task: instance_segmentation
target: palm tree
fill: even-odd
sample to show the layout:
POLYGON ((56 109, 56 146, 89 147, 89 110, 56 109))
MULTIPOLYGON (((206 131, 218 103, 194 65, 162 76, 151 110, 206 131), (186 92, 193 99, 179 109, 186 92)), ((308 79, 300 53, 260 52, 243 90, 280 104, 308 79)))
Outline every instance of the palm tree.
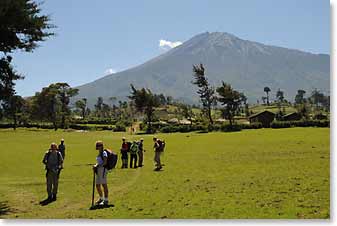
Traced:
POLYGON ((267 96, 267 104, 269 107, 269 92, 272 90, 268 87, 264 87, 264 92, 266 92, 267 96))

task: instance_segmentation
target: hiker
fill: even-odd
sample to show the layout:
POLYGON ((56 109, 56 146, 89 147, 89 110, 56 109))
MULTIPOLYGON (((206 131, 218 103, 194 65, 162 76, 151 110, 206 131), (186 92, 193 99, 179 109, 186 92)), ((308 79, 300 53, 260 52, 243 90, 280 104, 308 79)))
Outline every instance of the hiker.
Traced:
POLYGON ((95 204, 98 205, 108 205, 108 192, 107 179, 107 175, 108 171, 103 167, 107 164, 107 160, 108 156, 107 152, 104 148, 103 143, 102 141, 97 141, 95 145, 96 146, 96 150, 98 150, 98 154, 96 158, 96 162, 97 162, 93 167, 93 169, 96 174, 96 189, 100 197, 99 198, 96 202, 95 204), (103 187, 104 191, 104 197, 103 195, 101 186, 103 187))
POLYGON ((124 136, 122 139, 121 154, 122 164, 122 168, 127 168, 128 162, 128 154, 130 147, 131 146, 129 142, 126 142, 126 138, 124 136))
POLYGON ((47 201, 56 201, 57 197, 58 185, 59 175, 59 171, 61 170, 63 162, 63 158, 61 153, 57 150, 57 146, 56 143, 51 143, 50 148, 45 154, 42 162, 45 164, 46 172, 46 183, 48 196, 47 201))
POLYGON ((131 169, 133 164, 135 169, 136 167, 137 169, 137 157, 138 149, 138 145, 136 141, 133 141, 132 145, 131 143, 130 152, 130 167, 131 169), (134 165, 133 163, 134 161, 134 165))
POLYGON ((154 146, 155 155, 154 160, 156 164, 155 172, 156 171, 160 171, 158 170, 162 169, 162 166, 160 158, 163 151, 164 150, 165 142, 160 140, 155 137, 153 138, 154 144, 153 148, 154 146))
POLYGON ((64 140, 62 137, 61 142, 58 146, 58 149, 61 154, 62 154, 63 160, 64 162, 65 158, 65 150, 66 148, 64 144, 64 140))
POLYGON ((138 143, 138 167, 142 167, 143 165, 143 150, 144 152, 143 147, 143 139, 142 137, 138 143))

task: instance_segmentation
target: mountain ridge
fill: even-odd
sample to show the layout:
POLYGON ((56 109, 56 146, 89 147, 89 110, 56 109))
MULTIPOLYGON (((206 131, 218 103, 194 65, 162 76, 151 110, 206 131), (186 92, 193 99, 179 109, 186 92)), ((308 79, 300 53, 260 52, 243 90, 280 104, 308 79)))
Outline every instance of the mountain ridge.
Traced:
POLYGON ((263 86, 271 86, 271 90, 279 89, 284 90, 286 95, 294 96, 296 89, 311 89, 305 91, 310 92, 314 87, 329 92, 330 72, 330 54, 316 54, 299 50, 269 45, 242 39, 227 32, 204 32, 193 37, 182 44, 160 55, 132 68, 102 77, 92 82, 79 86, 79 94, 76 99, 86 97, 91 107, 96 98, 101 95, 104 99, 114 95, 120 99, 125 99, 130 90, 130 82, 137 87, 146 87, 157 93, 163 93, 188 102, 194 103, 198 101, 195 87, 192 86, 192 64, 204 63, 206 70, 206 74, 212 85, 218 85, 221 80, 230 83, 235 88, 245 93, 251 103, 263 96, 263 86), (260 86, 259 90, 252 86, 260 86), (250 80, 251 84, 247 83, 250 78, 255 80, 250 80))

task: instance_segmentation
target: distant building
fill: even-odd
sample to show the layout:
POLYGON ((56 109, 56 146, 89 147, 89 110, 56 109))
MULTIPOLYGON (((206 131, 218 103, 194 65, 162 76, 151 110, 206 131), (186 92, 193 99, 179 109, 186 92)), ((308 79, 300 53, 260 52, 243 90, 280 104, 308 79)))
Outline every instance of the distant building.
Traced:
POLYGON ((264 128, 265 127, 270 127, 271 122, 275 119, 275 114, 272 112, 266 110, 252 115, 248 117, 250 123, 255 123, 257 122, 262 124, 264 128))
POLYGON ((283 120, 286 121, 297 121, 302 119, 300 118, 302 118, 300 114, 296 112, 292 112, 292 113, 287 114, 282 117, 283 120))

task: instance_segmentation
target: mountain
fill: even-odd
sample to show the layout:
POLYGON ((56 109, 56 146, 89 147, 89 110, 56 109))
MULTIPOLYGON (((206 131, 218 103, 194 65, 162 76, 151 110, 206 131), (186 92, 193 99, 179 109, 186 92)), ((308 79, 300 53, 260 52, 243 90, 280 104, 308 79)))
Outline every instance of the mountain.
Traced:
POLYGON ((149 88, 155 93, 163 93, 188 102, 199 103, 195 85, 191 85, 193 64, 203 63, 206 69, 206 75, 213 86, 219 86, 222 80, 230 84, 236 89, 242 92, 247 96, 250 103, 254 103, 264 95, 263 89, 266 85, 272 89, 271 98, 275 97, 276 92, 279 88, 284 91, 286 99, 293 100, 298 89, 303 89, 307 91, 307 95, 315 88, 329 94, 330 78, 330 56, 325 54, 314 54, 297 50, 278 47, 241 39, 229 33, 217 32, 207 32, 195 36, 189 40, 165 53, 133 68, 103 77, 97 80, 78 87, 79 93, 76 99, 86 97, 90 107, 94 104, 98 96, 102 96, 106 101, 113 96, 124 100, 130 93, 130 83, 134 84, 138 88, 144 87, 149 88))

